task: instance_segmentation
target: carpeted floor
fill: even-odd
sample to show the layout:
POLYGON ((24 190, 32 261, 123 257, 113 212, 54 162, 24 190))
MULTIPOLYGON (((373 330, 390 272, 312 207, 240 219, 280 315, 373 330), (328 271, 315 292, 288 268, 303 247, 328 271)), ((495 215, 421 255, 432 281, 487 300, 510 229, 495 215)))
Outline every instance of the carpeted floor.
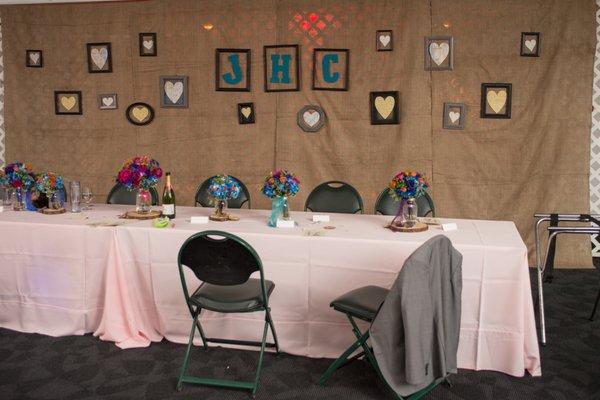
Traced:
MULTIPOLYGON (((249 399, 248 393, 233 390, 217 389, 186 385, 182 392, 175 391, 176 379, 186 346, 167 342, 155 343, 145 349, 120 350, 114 344, 100 341, 90 335, 55 338, 36 334, 26 334, 0 329, 0 399, 177 399, 190 398, 208 400, 249 399)), ((452 379, 453 387, 439 386, 426 399, 544 399, 600 399, 600 311, 594 323, 587 320, 598 290, 600 275, 596 270, 557 270, 553 284, 546 284, 547 319, 549 344, 541 349, 543 378, 514 378, 497 372, 460 370, 452 379)), ((393 399, 365 362, 358 361, 337 372, 324 389, 315 383, 332 360, 268 354, 265 358, 265 366, 260 388, 257 394, 257 399, 297 399, 344 400, 393 399)), ((191 363, 190 372, 227 378, 252 378, 257 356, 257 352, 213 348, 206 352, 196 348, 191 363)))

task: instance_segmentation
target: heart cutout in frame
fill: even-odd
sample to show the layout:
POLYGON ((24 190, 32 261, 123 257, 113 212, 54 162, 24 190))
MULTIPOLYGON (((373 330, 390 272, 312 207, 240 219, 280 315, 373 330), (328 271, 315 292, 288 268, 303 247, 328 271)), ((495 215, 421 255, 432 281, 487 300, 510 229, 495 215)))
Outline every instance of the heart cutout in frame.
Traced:
POLYGON ((81 91, 54 91, 55 107, 55 114, 60 115, 82 115, 82 96, 81 91))
POLYGON ((376 51, 393 51, 393 30, 377 30, 376 33, 376 51))
POLYGON ((297 115, 297 124, 303 131, 308 132, 317 132, 325 125, 326 121, 326 115, 324 111, 320 106, 314 105, 307 105, 300 110, 297 115))
POLYGON ((88 73, 108 73, 112 72, 112 64, 111 43, 87 43, 88 65, 88 73))
POLYGON ((238 103, 237 107, 238 113, 238 120, 239 124, 251 124, 255 123, 255 118, 254 103, 238 103))
POLYGON ((126 117, 130 123, 140 126, 146 125, 151 123, 154 118, 154 111, 152 107, 146 103, 139 102, 131 104, 127 109, 126 112, 126 117))
POLYGON ((508 83, 482 83, 481 88, 481 118, 496 118, 511 119, 512 92, 512 84, 508 83))
POLYGON ((379 92, 370 92, 369 102, 370 108, 371 125, 399 124, 400 118, 400 95, 398 91, 381 91, 379 92))

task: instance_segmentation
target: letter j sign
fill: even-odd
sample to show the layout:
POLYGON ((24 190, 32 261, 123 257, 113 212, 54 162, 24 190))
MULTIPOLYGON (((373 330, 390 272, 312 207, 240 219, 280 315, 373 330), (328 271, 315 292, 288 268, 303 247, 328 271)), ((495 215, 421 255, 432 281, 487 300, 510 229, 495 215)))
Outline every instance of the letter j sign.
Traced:
POLYGON ((250 91, 251 57, 251 53, 250 49, 216 49, 215 55, 216 59, 215 65, 216 67, 215 71, 216 91, 250 91))
POLYGON ((313 58, 312 85, 312 90, 329 90, 348 91, 349 69, 349 49, 314 49, 313 58))

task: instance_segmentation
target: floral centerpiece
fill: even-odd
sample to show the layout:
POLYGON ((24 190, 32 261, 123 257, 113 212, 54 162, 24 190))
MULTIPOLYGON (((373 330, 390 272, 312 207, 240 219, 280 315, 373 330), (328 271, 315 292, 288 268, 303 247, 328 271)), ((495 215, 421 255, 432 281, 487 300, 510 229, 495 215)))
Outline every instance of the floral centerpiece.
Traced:
MULTIPOLYGON (((53 172, 48 171, 36 175, 36 179, 34 189, 37 193, 39 197, 45 197, 44 202, 47 200, 47 205, 49 209, 62 209, 63 207, 64 199, 56 192, 62 191, 64 187, 63 181, 61 176, 57 175, 53 172)), ((38 208, 44 207, 46 205, 40 203, 41 207, 38 208)))
POLYGON ((278 169, 271 172, 266 178, 261 190, 264 195, 272 199, 272 212, 268 224, 273 227, 276 226, 277 219, 281 214, 284 220, 290 220, 288 200, 287 197, 294 196, 298 193, 300 181, 292 172, 278 169))
POLYGON ((137 189, 138 191, 136 198, 136 211, 142 213, 149 213, 151 210, 152 199, 150 189, 156 186, 162 175, 162 171, 159 162, 147 156, 135 156, 124 163, 116 178, 116 182, 124 186, 129 190, 137 189))
MULTIPOLYGON (((14 188, 15 192, 15 201, 13 203, 13 210, 21 210, 25 207, 24 204, 26 200, 30 197, 30 189, 32 189, 35 183, 34 174, 30 165, 22 162, 15 162, 7 165, 4 169, 4 176, 2 179, 2 184, 8 187, 14 188)), ((36 210, 33 206, 29 205, 27 209, 36 210)))
POLYGON ((228 200, 237 198, 241 191, 239 182, 233 178, 227 175, 217 175, 210 180, 208 190, 209 195, 215 200, 215 212, 209 218, 215 221, 224 221, 229 220, 229 215, 224 212, 228 200))
POLYGON ((395 200, 400 201, 399 209, 394 219, 391 224, 392 227, 403 226, 411 228, 416 224, 418 215, 417 205, 415 199, 424 194, 429 186, 424 176, 420 172, 408 170, 400 172, 394 176, 389 185, 389 193, 395 200))

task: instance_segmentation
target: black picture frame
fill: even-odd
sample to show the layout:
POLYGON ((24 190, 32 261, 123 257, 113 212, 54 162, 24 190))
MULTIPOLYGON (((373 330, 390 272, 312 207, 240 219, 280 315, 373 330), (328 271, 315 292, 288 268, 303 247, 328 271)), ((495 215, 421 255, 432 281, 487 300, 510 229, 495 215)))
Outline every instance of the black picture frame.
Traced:
POLYGON ((139 34, 139 55, 142 57, 157 57, 157 34, 154 32, 144 32, 139 34), (144 42, 148 40, 150 37, 153 44, 151 50, 145 46, 144 42))
MULTIPOLYGON (((508 83, 482 83, 481 88, 481 109, 480 114, 481 118, 507 119, 511 119, 512 91, 512 84, 508 83), (504 113, 491 113, 486 111, 486 106, 488 103, 487 97, 488 91, 495 89, 506 89, 506 100, 502 108, 506 109, 504 113)), ((490 108, 492 107, 490 104, 490 108)))
POLYGON ((160 108, 188 108, 188 76, 180 75, 176 75, 172 76, 159 76, 159 82, 160 108), (177 100, 177 103, 173 103, 171 98, 169 97, 165 88, 165 84, 168 82, 181 82, 183 87, 182 92, 177 100))
POLYGON ((254 103, 250 102, 251 103, 239 103, 237 104, 238 116, 238 120, 239 124, 254 124, 255 122, 255 112, 254 103), (247 117, 243 112, 245 108, 250 108, 250 113, 247 117))
POLYGON ((541 37, 540 32, 522 32, 521 37, 520 56, 525 57, 539 57, 541 49, 541 37), (535 37, 536 42, 534 47, 535 51, 529 49, 526 45, 526 41, 531 40, 527 38, 535 37))
POLYGON ((86 43, 87 52, 88 72, 91 73, 112 73, 112 51, 110 42, 101 42, 97 43, 86 43), (94 63, 92 53, 92 49, 101 47, 105 47, 107 50, 107 57, 105 62, 106 68, 104 68, 104 64, 101 69, 94 63), (95 65, 97 69, 94 69, 94 65, 95 65))
POLYGON ((442 125, 443 129, 452 130, 464 130, 465 126, 466 114, 466 107, 465 103, 459 103, 445 102, 443 108, 442 125), (459 109, 459 119, 455 122, 452 121, 450 114, 453 109, 459 109))
POLYGON ((263 46, 263 58, 264 80, 264 92, 285 92, 300 91, 300 59, 299 44, 287 44, 285 45, 273 45, 263 46), (295 86, 290 88, 277 89, 269 88, 268 75, 267 53, 272 49, 276 49, 279 48, 289 48, 293 49, 295 57, 295 86))
POLYGON ((452 71, 454 66, 454 61, 453 36, 426 36, 424 39, 424 70, 429 71, 452 71), (448 53, 439 66, 434 60, 434 58, 430 51, 430 46, 435 42, 442 42, 448 44, 448 53))
POLYGON ((150 124, 153 120, 155 115, 154 110, 149 104, 142 102, 135 102, 128 106, 125 113, 128 121, 133 124, 139 126, 144 126, 150 124), (139 107, 145 107, 148 111, 148 117, 143 119, 141 121, 133 116, 132 117, 133 110, 139 107))
POLYGON ((350 50, 348 49, 316 48, 313 51, 312 81, 312 90, 342 91, 348 91, 349 83, 350 50), (317 54, 320 53, 345 53, 345 65, 343 69, 344 71, 344 81, 343 86, 338 88, 334 87, 322 86, 317 86, 316 79, 317 81, 317 54))
POLYGON ((393 30, 389 29, 385 30, 377 30, 375 35, 376 51, 393 51, 393 30), (389 44, 385 45, 381 41, 380 36, 385 35, 388 34, 390 38, 388 43, 389 44))
POLYGON ((399 124, 400 120, 400 95, 398 91, 379 91, 375 92, 370 92, 370 107, 371 125, 399 124), (378 97, 381 97, 383 101, 387 103, 387 98, 391 96, 394 100, 394 104, 393 104, 389 114, 385 116, 381 114, 381 110, 378 110, 377 103, 378 97))
POLYGON ((251 50, 249 49, 216 48, 215 51, 215 90, 218 91, 245 92, 251 91, 251 50), (222 53, 235 53, 244 54, 246 57, 246 73, 245 77, 246 83, 243 87, 226 87, 221 84, 221 66, 220 61, 222 53))
POLYGON ((41 50, 35 50, 29 49, 27 50, 26 51, 26 67, 33 68, 42 68, 43 66, 43 51, 41 50), (35 62, 31 59, 31 55, 36 53, 39 54, 37 63, 35 62))
MULTIPOLYGON (((82 91, 74 91, 61 90, 57 91, 54 91, 54 95, 55 115, 82 115, 83 111, 82 95, 82 91), (70 109, 66 111, 62 110, 61 109, 59 102, 62 96, 70 94, 70 97, 75 96, 76 100, 75 104, 72 106, 78 105, 76 111, 70 111, 70 109)), ((63 108, 67 108, 64 106, 63 104, 63 108)))

